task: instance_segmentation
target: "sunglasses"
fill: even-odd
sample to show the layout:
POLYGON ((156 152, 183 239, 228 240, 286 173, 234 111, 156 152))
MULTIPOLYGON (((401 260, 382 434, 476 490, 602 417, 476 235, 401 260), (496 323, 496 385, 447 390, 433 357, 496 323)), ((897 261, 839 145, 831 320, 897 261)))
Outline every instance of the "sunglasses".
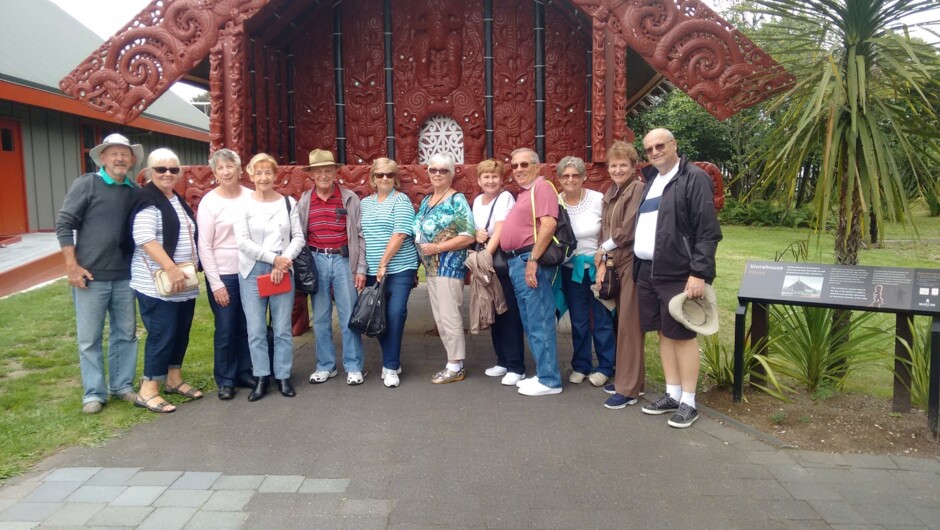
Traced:
POLYGON ((155 172, 159 174, 169 173, 173 175, 176 175, 180 173, 181 169, 180 167, 173 167, 158 166, 150 168, 155 172))
POLYGON ((566 175, 560 175, 559 180, 576 180, 581 178, 582 176, 578 174, 564 174, 566 175))
POLYGON ((450 173, 449 169, 443 168, 428 168, 428 173, 431 174, 437 174, 446 175, 450 173))
POLYGON ((665 150, 666 145, 675 140, 671 140, 664 143, 659 143, 654 145, 650 147, 645 147, 645 154, 650 155, 657 151, 661 152, 665 150))
POLYGON ((530 164, 529 162, 519 162, 521 163, 516 163, 510 164, 511 169, 516 170, 514 169, 520 168, 525 169, 529 168, 530 164))
POLYGON ((395 173, 385 172, 377 172, 373 174, 373 175, 375 179, 393 179, 396 175, 395 173))

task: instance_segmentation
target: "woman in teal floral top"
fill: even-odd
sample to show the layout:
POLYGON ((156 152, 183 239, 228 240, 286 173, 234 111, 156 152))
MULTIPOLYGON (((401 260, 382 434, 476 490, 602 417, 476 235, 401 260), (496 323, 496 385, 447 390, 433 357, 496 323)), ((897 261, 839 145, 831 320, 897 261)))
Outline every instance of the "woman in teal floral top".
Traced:
POLYGON ((448 357, 447 366, 432 377, 432 383, 441 384, 464 380, 465 342, 461 312, 464 288, 466 249, 474 240, 475 228, 471 209, 465 197, 452 188, 455 166, 454 158, 448 154, 436 154, 429 160, 428 171, 433 193, 423 199, 416 216, 414 234, 419 254, 427 272, 428 293, 437 328, 448 357))

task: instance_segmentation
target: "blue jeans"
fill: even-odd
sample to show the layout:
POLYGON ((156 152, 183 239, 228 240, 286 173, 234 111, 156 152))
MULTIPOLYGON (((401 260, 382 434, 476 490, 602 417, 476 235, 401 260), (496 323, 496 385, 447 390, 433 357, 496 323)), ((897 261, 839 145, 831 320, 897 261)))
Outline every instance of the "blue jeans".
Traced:
POLYGON ((137 297, 142 321, 148 333, 145 344, 143 380, 165 381, 169 369, 181 367, 188 346, 190 330, 193 318, 196 299, 180 302, 172 302, 148 296, 138 292, 137 297))
POLYGON ((524 332, 517 299, 512 282, 508 274, 502 276, 497 271, 497 277, 500 283, 507 305, 507 312, 495 315, 495 321, 491 327, 491 335, 493 346, 497 359, 497 365, 505 367, 510 373, 525 374, 524 351, 524 332))
POLYGON ((317 268, 319 288, 317 293, 312 296, 312 325, 316 339, 317 371, 333 371, 336 366, 336 353, 332 338, 332 316, 333 300, 335 300, 338 316, 338 324, 342 334, 343 354, 343 365, 346 372, 361 372, 363 368, 363 348, 360 334, 349 329, 348 325, 354 305, 359 296, 355 288, 353 275, 350 270, 348 258, 337 254, 313 253, 317 268))
MULTIPOLYGON (((409 269, 397 273, 387 274, 384 281, 387 304, 387 329, 385 334, 378 339, 382 349, 382 355, 383 367, 392 370, 400 369, 400 362, 401 346, 405 324, 407 317, 407 305, 411 290, 413 289, 416 269, 409 269)), ((367 286, 375 285, 376 281, 376 276, 367 276, 367 286)))
POLYGON ((616 338, 612 315, 594 295, 591 289, 590 277, 585 273, 581 284, 572 280, 572 268, 562 266, 561 270, 562 278, 562 286, 571 322, 573 344, 572 367, 574 371, 587 375, 593 371, 592 352, 592 341, 598 361, 597 371, 609 377, 613 374, 616 351, 616 338))
POLYGON ((234 386, 239 382, 248 381, 252 375, 251 359, 248 344, 246 319, 242 307, 238 274, 219 275, 231 302, 224 308, 217 304, 208 280, 206 281, 209 304, 214 316, 215 327, 214 336, 214 378, 217 386, 234 386))
POLYGON ((269 357, 267 334, 267 314, 269 307, 274 338, 273 375, 278 379, 290 379, 293 357, 293 343, 291 331, 291 317, 294 301, 293 279, 290 274, 285 275, 283 281, 291 282, 292 287, 288 292, 266 297, 259 296, 256 278, 270 273, 273 268, 271 264, 257 261, 246 279, 239 276, 241 302, 245 315, 253 376, 266 377, 271 375, 272 362, 269 357))
POLYGON ((560 371, 557 356, 557 334, 555 316, 555 306, 552 282, 557 268, 539 266, 537 270, 537 287, 533 289, 526 284, 525 277, 526 264, 531 253, 525 253, 509 259, 510 276, 515 290, 524 331, 528 338, 530 347, 536 366, 536 374, 541 384, 551 388, 561 387, 560 371))
POLYGON ((88 281, 86 289, 72 288, 75 308, 80 367, 84 392, 83 403, 94 401, 107 402, 109 394, 118 395, 135 390, 133 384, 137 368, 136 307, 134 301, 134 292, 129 286, 129 280, 107 281, 88 281), (105 381, 104 354, 102 345, 105 317, 109 317, 108 380, 107 387, 105 381))

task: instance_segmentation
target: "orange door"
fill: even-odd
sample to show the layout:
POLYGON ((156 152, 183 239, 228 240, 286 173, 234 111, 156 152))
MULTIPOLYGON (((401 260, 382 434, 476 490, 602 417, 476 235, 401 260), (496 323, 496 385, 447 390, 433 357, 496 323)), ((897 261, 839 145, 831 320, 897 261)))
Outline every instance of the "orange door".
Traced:
POLYGON ((0 235, 15 235, 27 232, 28 222, 26 203, 24 163, 19 121, 0 118, 0 191, 0 235))

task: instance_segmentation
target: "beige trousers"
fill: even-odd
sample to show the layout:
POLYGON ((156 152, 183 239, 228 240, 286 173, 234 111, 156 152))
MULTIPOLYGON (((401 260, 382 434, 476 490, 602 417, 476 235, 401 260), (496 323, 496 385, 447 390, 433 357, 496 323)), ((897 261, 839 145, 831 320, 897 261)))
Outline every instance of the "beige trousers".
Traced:
POLYGON ((464 294, 464 280, 434 276, 427 278, 428 293, 435 322, 449 361, 465 360, 465 338, 461 310, 464 294))

